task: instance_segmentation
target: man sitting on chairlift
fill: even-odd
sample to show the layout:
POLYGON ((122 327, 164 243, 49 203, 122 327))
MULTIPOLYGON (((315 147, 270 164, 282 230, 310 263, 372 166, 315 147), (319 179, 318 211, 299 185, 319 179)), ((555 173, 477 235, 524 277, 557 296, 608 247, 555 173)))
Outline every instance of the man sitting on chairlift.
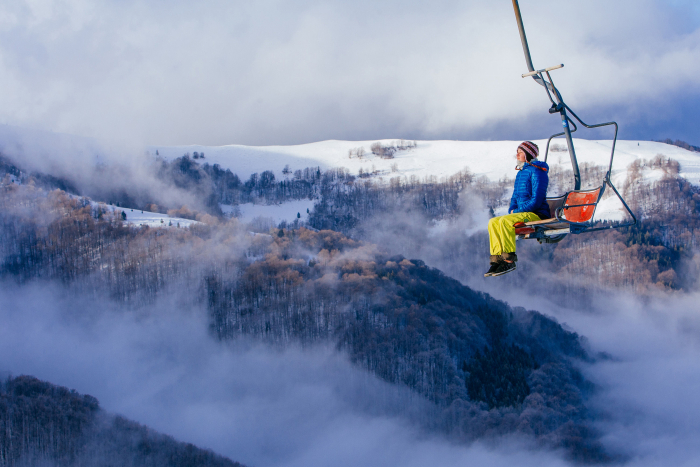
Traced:
POLYGON ((517 147, 517 174, 514 185, 514 190, 507 215, 495 217, 489 221, 488 226, 490 245, 490 269, 484 275, 485 277, 503 275, 516 269, 516 237, 514 224, 521 222, 528 222, 551 218, 549 206, 546 200, 546 195, 548 184, 548 172, 549 168, 546 162, 536 160, 539 152, 537 145, 529 141, 525 141, 517 147))

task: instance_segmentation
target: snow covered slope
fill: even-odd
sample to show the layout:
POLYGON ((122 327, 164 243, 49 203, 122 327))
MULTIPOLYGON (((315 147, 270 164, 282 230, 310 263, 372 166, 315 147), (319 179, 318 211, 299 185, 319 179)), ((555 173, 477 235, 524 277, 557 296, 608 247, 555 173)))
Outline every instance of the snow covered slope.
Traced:
POLYGON ((125 208, 98 202, 92 202, 94 207, 100 207, 105 211, 115 212, 116 211, 123 211, 126 215, 126 223, 133 226, 166 227, 188 227, 199 222, 193 220, 168 216, 170 215, 154 212, 144 211, 136 209, 125 208))
MULTIPOLYGON (((266 170, 272 170, 278 179, 284 178, 282 171, 286 164, 293 170, 319 166, 321 170, 343 167, 353 173, 378 171, 384 177, 415 175, 421 179, 426 176, 450 176, 467 167, 474 173, 495 180, 505 177, 514 178, 515 154, 519 141, 418 141, 415 148, 396 152, 393 159, 384 159, 371 153, 370 146, 377 141, 340 141, 333 140, 294 146, 266 146, 258 147, 235 145, 215 147, 197 146, 149 147, 149 152, 170 160, 185 154, 204 153, 205 158, 198 161, 218 164, 223 168, 228 168, 245 180, 253 173, 260 173, 266 170), (362 158, 348 156, 349 150, 363 147, 366 155, 362 158)), ((615 173, 624 174, 628 165, 636 159, 652 159, 660 153, 681 163, 681 175, 695 184, 700 184, 700 154, 667 144, 647 141, 618 141, 613 168, 615 173)), ((575 139, 575 145, 579 163, 585 162, 608 166, 611 142, 575 139)), ((554 170, 560 161, 563 169, 570 168, 567 152, 550 152, 549 161, 554 170)), ((543 152, 547 140, 535 140, 543 152)), ((385 145, 389 147, 395 140, 380 140, 385 145)), ((564 140, 555 140, 558 145, 565 146, 564 140)))
MULTIPOLYGON (((424 178, 428 176, 447 177, 467 168, 477 176, 485 176, 491 180, 515 177, 515 154, 519 141, 418 141, 415 148, 397 151, 392 159, 385 159, 371 153, 371 146, 378 141, 340 141, 332 140, 295 146, 274 146, 256 147, 235 145, 216 147, 196 146, 150 147, 148 151, 169 161, 184 154, 204 153, 204 158, 198 161, 226 167, 245 181, 251 174, 271 170, 279 180, 284 178, 283 170, 287 164, 292 171, 309 167, 318 167, 322 170, 344 167, 355 175, 361 171, 372 173, 385 180, 396 176, 424 178), (363 157, 349 156, 351 150, 356 154, 359 147, 366 153, 363 157)), ((623 188, 627 175, 627 167, 637 159, 651 159, 661 155, 677 160, 681 167, 680 175, 695 184, 700 184, 700 154, 667 144, 647 141, 618 141, 613 162, 613 183, 619 188, 623 188)), ((608 167, 612 141, 574 139, 579 164, 587 163, 608 167)), ((622 221, 626 215, 617 197, 607 197, 601 201, 594 217, 598 220, 622 221)), ((269 216, 278 222, 283 219, 292 222, 298 209, 285 204, 268 213, 258 212, 260 207, 248 206, 242 217, 269 216)), ((552 173, 571 168, 565 141, 557 138, 552 144, 563 150, 550 152, 548 159, 552 173)), ((652 182, 663 174, 661 169, 644 168, 642 176, 652 182)), ((603 180, 588 180, 582 178, 582 187, 597 187, 603 180)), ((380 140, 384 146, 396 146, 396 140, 380 140)), ((546 140, 535 140, 543 153, 546 146, 546 140)), ((503 206, 496 214, 506 214, 507 207, 503 206)), ((561 193, 549 193, 553 196, 561 193)))

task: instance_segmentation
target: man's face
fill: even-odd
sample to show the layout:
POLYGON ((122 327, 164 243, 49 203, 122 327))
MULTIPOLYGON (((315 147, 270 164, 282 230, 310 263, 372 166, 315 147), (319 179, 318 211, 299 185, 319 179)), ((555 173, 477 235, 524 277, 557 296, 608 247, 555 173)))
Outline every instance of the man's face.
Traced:
POLYGON ((526 157, 526 153, 521 149, 519 148, 517 151, 517 158, 518 162, 525 162, 527 161, 526 157))

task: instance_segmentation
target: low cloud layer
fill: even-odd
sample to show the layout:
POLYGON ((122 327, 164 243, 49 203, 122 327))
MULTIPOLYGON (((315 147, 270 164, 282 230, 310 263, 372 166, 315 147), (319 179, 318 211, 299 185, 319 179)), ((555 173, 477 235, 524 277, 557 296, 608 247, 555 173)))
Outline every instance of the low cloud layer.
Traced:
POLYGON ((700 461, 700 448, 697 443, 700 432, 700 404, 697 395, 700 390, 700 317, 697 312, 698 293, 678 296, 662 296, 647 300, 623 295, 613 298, 595 300, 594 309, 586 313, 551 305, 551 310, 557 317, 588 338, 593 349, 609 353, 610 358, 587 369, 585 373, 600 388, 591 406, 602 414, 597 426, 605 433, 604 442, 614 450, 625 452, 630 456, 630 466, 697 465, 700 461))
POLYGON ((471 461, 483 465, 565 465, 554 453, 529 451, 513 440, 493 447, 478 443, 468 446, 453 445, 449 441, 422 431, 414 422, 430 407, 419 396, 385 383, 351 365, 344 356, 330 348, 274 349, 250 342, 220 344, 209 335, 202 310, 184 310, 174 301, 164 300, 137 312, 102 301, 76 300, 58 288, 37 285, 13 290, 7 283, 0 288, 0 370, 31 375, 96 396, 104 408, 201 447, 209 448, 238 461, 255 466, 374 465, 378 466, 461 465, 471 461))
MULTIPOLYGON (((424 138, 500 139, 543 136, 559 126, 546 112, 548 100, 540 87, 520 77, 525 66, 511 3, 480 0, 423 3, 314 0, 296 2, 266 1, 147 2, 103 0, 89 3, 73 0, 31 1, 13 0, 0 5, 0 84, 5 91, 0 98, 0 123, 140 144, 291 144, 325 139, 424 138)), ((697 120, 694 114, 677 114, 679 104, 700 99, 698 50, 700 46, 700 15, 693 1, 631 0, 567 3, 533 0, 521 4, 536 67, 564 62, 567 67, 554 75, 569 103, 589 120, 617 118, 623 122, 622 137, 692 137, 697 120)))
MULTIPOLYGON (((140 310, 121 309, 110 302, 74 299, 59 288, 38 285, 16 288, 4 283, 0 291, 0 369, 16 374, 29 374, 97 396, 103 407, 181 439, 211 449, 245 463, 259 466, 344 465, 410 465, 568 465, 554 453, 533 451, 512 440, 491 444, 455 445, 437 435, 428 435, 413 423, 427 407, 421 399, 382 382, 351 366, 344 357, 329 348, 277 350, 247 341, 229 345, 215 342, 207 332, 203 311, 182 309, 181 300, 162 300, 140 310)), ((695 465, 700 458, 696 441, 700 433, 700 404, 695 396, 700 389, 700 321, 693 311, 696 295, 646 302, 628 296, 594 306, 593 310, 574 310, 539 302, 540 306, 588 338, 593 352, 606 352, 611 358, 582 369, 599 388, 591 403, 606 446, 632 466, 695 465)))

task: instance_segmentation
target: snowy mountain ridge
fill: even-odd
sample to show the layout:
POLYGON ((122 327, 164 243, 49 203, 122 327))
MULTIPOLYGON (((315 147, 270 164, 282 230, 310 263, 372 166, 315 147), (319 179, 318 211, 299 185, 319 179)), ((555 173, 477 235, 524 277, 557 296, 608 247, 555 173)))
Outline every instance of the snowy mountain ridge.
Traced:
MULTIPOLYGON (((389 178, 396 176, 415 176, 421 179, 428 176, 447 177, 467 168, 477 176, 485 176, 492 180, 514 177, 515 155, 519 141, 416 141, 416 147, 394 153, 393 158, 383 158, 370 152, 372 144, 378 142, 385 146, 393 146, 397 140, 361 141, 346 141, 330 140, 294 146, 248 146, 238 145, 216 146, 148 146, 148 153, 170 160, 185 154, 203 153, 202 163, 218 164, 225 169, 229 169, 243 179, 247 178, 252 174, 270 170, 279 178, 292 175, 282 173, 287 164, 292 171, 309 167, 318 167, 322 170, 344 167, 354 174, 375 172, 389 178), (350 151, 363 147, 365 156, 349 156, 350 151)), ((700 184, 700 154, 669 144, 650 141, 617 141, 612 171, 616 174, 623 172, 634 161, 640 159, 652 159, 660 154, 678 161, 681 166, 681 175, 694 184, 700 184)), ((610 158, 611 140, 592 140, 574 139, 575 147, 579 165, 586 163, 607 166, 610 158)), ((569 158, 564 140, 553 140, 552 145, 564 151, 550 151, 547 162, 555 169, 559 166, 565 170, 570 168, 569 158)), ((535 140, 543 154, 546 147, 547 140, 535 140)), ((623 180, 613 180, 618 183, 623 180)))
MULTIPOLYGON (((372 145, 395 149, 402 140, 350 141, 330 140, 294 146, 264 146, 260 147, 233 145, 215 147, 194 145, 190 146, 148 147, 148 153, 168 161, 189 154, 197 157, 200 163, 218 164, 222 169, 229 169, 244 180, 253 174, 271 170, 277 179, 293 178, 293 171, 316 166, 322 171, 334 168, 345 168, 353 175, 370 174, 374 180, 385 181, 395 177, 417 178, 422 181, 434 177, 439 179, 451 176, 466 168, 477 177, 483 176, 492 181, 515 178, 515 154, 519 141, 418 141, 409 143, 409 148, 395 150, 389 159, 372 152, 372 145)), ((649 161, 661 156, 678 161, 680 165, 680 175, 695 185, 700 185, 700 154, 665 143, 649 141, 617 141, 613 164, 612 182, 621 190, 628 178, 628 167, 635 161, 649 161)), ((583 168, 586 164, 608 168, 610 162, 611 140, 592 140, 574 139, 579 166, 583 168)), ((299 211, 305 219, 304 207, 288 209, 285 202, 282 206, 241 205, 241 218, 248 220, 258 216, 272 217, 278 222, 282 220, 292 221, 299 211)), ((547 158, 552 174, 572 169, 565 141, 554 139, 547 158)), ((606 197, 601 202, 596 213, 596 220, 621 221, 624 217, 621 202, 615 197, 606 197)), ((663 178, 664 170, 641 164, 639 173, 644 181, 653 182, 663 178)), ((598 187, 603 180, 588 180, 582 172, 582 188, 598 187)), ((536 140, 543 157, 547 140, 536 140)), ((562 194, 550 189, 549 197, 562 194)), ((506 214, 504 206, 496 214, 506 214)))

